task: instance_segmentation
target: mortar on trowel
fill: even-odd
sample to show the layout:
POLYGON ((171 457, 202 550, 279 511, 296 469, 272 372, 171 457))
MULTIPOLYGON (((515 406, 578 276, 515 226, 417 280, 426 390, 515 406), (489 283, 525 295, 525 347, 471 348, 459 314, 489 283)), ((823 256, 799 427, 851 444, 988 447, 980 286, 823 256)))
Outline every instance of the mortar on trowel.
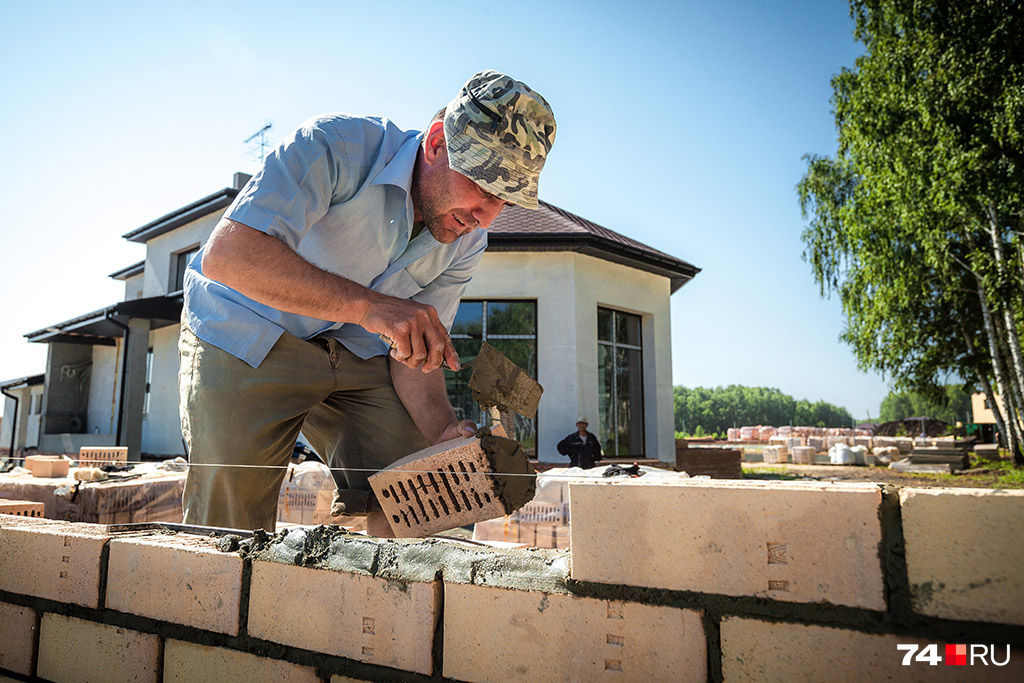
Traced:
MULTIPOLYGON (((536 488, 536 475, 519 443, 508 438, 500 422, 490 428, 482 428, 473 437, 459 437, 413 453, 371 476, 368 480, 396 537, 421 537, 469 524, 510 514, 533 499, 536 488)), ((472 361, 473 373, 469 383, 474 398, 483 408, 504 412, 513 411, 530 418, 535 416, 543 388, 524 371, 484 341, 479 355, 472 361)))

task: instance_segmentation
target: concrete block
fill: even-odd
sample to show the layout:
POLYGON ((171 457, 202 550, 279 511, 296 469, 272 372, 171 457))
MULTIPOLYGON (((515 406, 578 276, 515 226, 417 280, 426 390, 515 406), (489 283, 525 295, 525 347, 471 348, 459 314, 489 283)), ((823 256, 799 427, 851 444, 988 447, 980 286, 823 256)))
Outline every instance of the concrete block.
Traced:
POLYGON ((792 449, 792 462, 800 464, 814 464, 815 462, 816 449, 811 446, 797 446, 792 449))
POLYGON ((447 583, 445 587, 443 676, 460 680, 505 682, 520 681, 573 681, 602 680, 707 681, 706 640, 699 611, 539 592, 510 590, 485 586, 447 583))
POLYGON ((900 492, 904 536, 906 541, 906 556, 913 608, 919 613, 943 618, 1024 625, 1024 576, 1020 573, 1024 562, 1024 491, 1014 490, 907 488, 900 492))
POLYGON ((784 445, 770 445, 763 447, 762 451, 763 459, 766 464, 779 464, 789 462, 789 456, 788 447, 784 445))
POLYGON ((38 668, 37 674, 40 678, 58 683, 117 683, 121 681, 159 681, 162 645, 160 636, 46 612, 41 619, 38 668))
POLYGON ((396 537, 420 537, 509 514, 532 499, 536 489, 535 474, 519 444, 510 440, 490 435, 483 437, 456 438, 409 455, 370 477, 369 481, 396 537))
POLYGON ((440 615, 441 585, 437 582, 426 583, 390 581, 376 577, 325 569, 317 569, 257 560, 253 562, 247 632, 255 637, 318 652, 429 675, 433 673, 432 649, 434 631, 440 615))
POLYGON ((0 623, 3 636, 0 640, 0 668, 27 676, 32 676, 34 669, 36 645, 36 636, 38 632, 38 618, 34 609, 0 602, 0 623))
POLYGON ((110 543, 106 597, 106 608, 169 622, 232 635, 238 635, 242 582, 243 559, 236 553, 224 553, 216 550, 214 541, 209 538, 181 534, 112 539, 110 543))
POLYGON ((10 524, 6 520, 0 528, 0 590, 97 608, 99 601, 101 553, 109 538, 99 532, 99 526, 79 524, 10 524))
POLYGON ((251 683, 255 681, 286 681, 290 683, 319 683, 320 679, 314 669, 289 662, 255 655, 239 651, 176 640, 167 640, 165 646, 163 676, 164 683, 251 683))
MULTIPOLYGON (((1008 666, 982 665, 979 659, 974 665, 952 666, 945 663, 945 643, 892 634, 878 635, 822 626, 771 622, 744 618, 726 617, 721 624, 722 671, 724 681, 787 682, 796 681, 900 681, 930 683, 934 681, 1024 681, 1024 653, 1012 651, 1008 666), (898 644, 913 644, 922 649, 932 643, 943 660, 936 665, 913 660, 905 666, 901 663, 908 652, 896 649, 898 644)), ((1001 643, 995 654, 1000 661, 1007 656, 1006 643, 1001 643)))
POLYGON ((878 485, 861 483, 686 481, 666 482, 640 479, 613 482, 570 483, 572 576, 576 580, 740 596, 755 596, 790 602, 822 602, 878 610, 886 609, 879 552, 881 532, 878 510, 882 496, 878 485))

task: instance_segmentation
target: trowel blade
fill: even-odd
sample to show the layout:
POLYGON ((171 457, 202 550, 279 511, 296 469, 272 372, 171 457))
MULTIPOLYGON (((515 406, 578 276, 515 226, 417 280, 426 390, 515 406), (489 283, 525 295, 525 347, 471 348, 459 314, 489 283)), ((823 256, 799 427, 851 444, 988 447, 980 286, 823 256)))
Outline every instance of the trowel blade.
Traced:
POLYGON ((473 362, 473 372, 468 384, 474 398, 485 410, 491 407, 496 407, 501 411, 513 411, 527 418, 535 417, 543 389, 540 384, 490 344, 483 342, 480 352, 473 362))

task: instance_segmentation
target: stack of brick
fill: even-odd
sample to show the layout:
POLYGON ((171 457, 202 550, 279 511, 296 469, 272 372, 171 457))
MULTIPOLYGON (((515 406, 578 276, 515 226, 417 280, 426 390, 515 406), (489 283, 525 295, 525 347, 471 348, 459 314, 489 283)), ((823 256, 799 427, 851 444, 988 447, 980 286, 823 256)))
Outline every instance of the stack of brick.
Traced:
POLYGON ((446 679, 467 681, 614 680, 927 680, 938 671, 919 659, 904 667, 906 645, 946 655, 945 643, 968 643, 966 667, 942 672, 998 681, 1024 680, 1024 526, 1024 491, 904 488, 859 484, 684 480, 647 483, 641 478, 616 482, 596 481, 571 484, 572 551, 499 551, 431 540, 395 542, 341 534, 319 545, 301 528, 280 536, 258 553, 221 552, 213 538, 183 534, 111 533, 106 527, 0 515, 0 677, 60 681, 285 680, 317 682, 446 679), (685 524, 629 524, 644 510, 685 524), (312 562, 295 554, 317 547, 326 553, 312 562), (974 644, 989 656, 980 662, 974 644))
POLYGON ((769 445, 762 448, 763 460, 766 464, 780 464, 789 462, 789 453, 788 448, 784 445, 769 445))
POLYGON ((692 448, 686 439, 676 439, 676 452, 675 471, 685 472, 692 477, 707 476, 714 479, 737 479, 742 477, 742 451, 738 449, 712 448, 692 448))

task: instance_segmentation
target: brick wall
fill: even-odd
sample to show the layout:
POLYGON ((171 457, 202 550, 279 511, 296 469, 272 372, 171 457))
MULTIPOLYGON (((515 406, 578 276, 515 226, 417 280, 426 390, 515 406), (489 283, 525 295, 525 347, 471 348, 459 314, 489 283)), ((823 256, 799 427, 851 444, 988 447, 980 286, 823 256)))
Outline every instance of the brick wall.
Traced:
POLYGON ((571 485, 571 550, 501 550, 444 541, 384 541, 302 527, 256 543, 247 553, 228 551, 222 539, 154 530, 112 533, 103 526, 0 515, 0 679, 186 681, 540 681, 1024 680, 1024 492, 896 488, 864 484, 715 481, 656 483, 635 480, 571 485), (997 662, 1011 656, 1006 666, 901 664, 907 644, 945 654, 945 644, 994 645, 997 662))

